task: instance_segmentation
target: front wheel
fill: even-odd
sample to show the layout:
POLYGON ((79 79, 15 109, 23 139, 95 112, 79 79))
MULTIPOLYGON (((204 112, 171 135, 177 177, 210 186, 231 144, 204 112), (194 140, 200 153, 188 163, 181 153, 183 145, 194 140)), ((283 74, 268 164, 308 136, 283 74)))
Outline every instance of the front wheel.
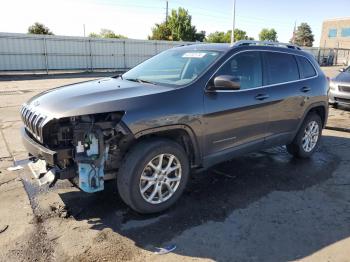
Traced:
POLYGON ((296 157, 301 158, 308 158, 314 153, 318 146, 322 132, 322 123, 321 119, 319 115, 315 113, 310 113, 306 118, 300 128, 296 136, 291 144, 287 145, 288 152, 296 157))
POLYGON ((160 212, 168 208, 176 202, 184 190, 188 180, 189 174, 189 162, 185 151, 180 145, 170 140, 164 139, 152 139, 147 141, 143 141, 136 145, 126 156, 117 176, 117 184, 119 193, 124 202, 134 210, 140 213, 153 213, 160 212))

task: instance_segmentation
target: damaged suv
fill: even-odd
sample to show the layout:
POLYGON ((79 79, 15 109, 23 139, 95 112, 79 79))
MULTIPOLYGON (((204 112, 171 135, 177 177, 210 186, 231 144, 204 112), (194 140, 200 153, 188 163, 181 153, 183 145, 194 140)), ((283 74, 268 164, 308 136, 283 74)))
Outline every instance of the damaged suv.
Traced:
POLYGON ((22 130, 23 142, 33 161, 31 168, 41 183, 54 183, 59 179, 69 179, 86 192, 95 192, 103 190, 105 180, 115 180, 121 199, 134 210, 141 213, 152 213, 165 210, 177 201, 185 188, 191 172, 199 171, 242 154, 278 145, 286 145, 289 152, 296 157, 307 158, 316 150, 328 113, 328 81, 313 57, 293 45, 267 42, 241 41, 231 46, 224 44, 202 44, 181 46, 162 52, 125 73, 114 77, 59 87, 37 95, 22 106, 21 114, 24 125, 22 130))

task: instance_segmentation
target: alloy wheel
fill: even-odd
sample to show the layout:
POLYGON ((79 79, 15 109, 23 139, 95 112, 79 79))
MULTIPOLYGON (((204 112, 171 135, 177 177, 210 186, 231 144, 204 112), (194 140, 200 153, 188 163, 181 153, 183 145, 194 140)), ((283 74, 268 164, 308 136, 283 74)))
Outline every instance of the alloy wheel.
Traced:
POLYGON ((144 168, 140 178, 139 188, 143 199, 152 204, 159 204, 164 202, 171 198, 174 194, 178 188, 181 181, 181 176, 182 172, 181 165, 179 159, 175 155, 171 154, 159 154, 150 161, 144 168))

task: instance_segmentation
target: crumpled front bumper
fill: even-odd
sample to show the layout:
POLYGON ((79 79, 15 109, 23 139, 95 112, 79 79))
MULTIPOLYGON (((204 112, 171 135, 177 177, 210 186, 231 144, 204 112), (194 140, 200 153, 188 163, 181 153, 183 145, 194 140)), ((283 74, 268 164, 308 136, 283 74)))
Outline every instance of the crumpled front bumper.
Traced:
POLYGON ((53 167, 57 165, 60 161, 60 160, 72 158, 72 150, 71 148, 56 150, 58 151, 54 151, 45 147, 30 137, 24 127, 22 127, 21 130, 22 141, 25 148, 30 155, 36 158, 40 159, 45 160, 48 165, 53 167))

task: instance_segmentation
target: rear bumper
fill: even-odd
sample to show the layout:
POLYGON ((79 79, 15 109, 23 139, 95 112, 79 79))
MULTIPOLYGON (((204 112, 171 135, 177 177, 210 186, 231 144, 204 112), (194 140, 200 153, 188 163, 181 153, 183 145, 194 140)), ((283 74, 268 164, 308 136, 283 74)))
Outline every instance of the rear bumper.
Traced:
POLYGON ((72 149, 62 149, 55 151, 49 149, 40 144, 30 137, 27 133, 24 127, 22 127, 21 130, 22 141, 25 148, 29 153, 32 156, 39 159, 45 160, 48 165, 53 167, 57 165, 60 161, 64 159, 68 159, 72 158, 72 149))

